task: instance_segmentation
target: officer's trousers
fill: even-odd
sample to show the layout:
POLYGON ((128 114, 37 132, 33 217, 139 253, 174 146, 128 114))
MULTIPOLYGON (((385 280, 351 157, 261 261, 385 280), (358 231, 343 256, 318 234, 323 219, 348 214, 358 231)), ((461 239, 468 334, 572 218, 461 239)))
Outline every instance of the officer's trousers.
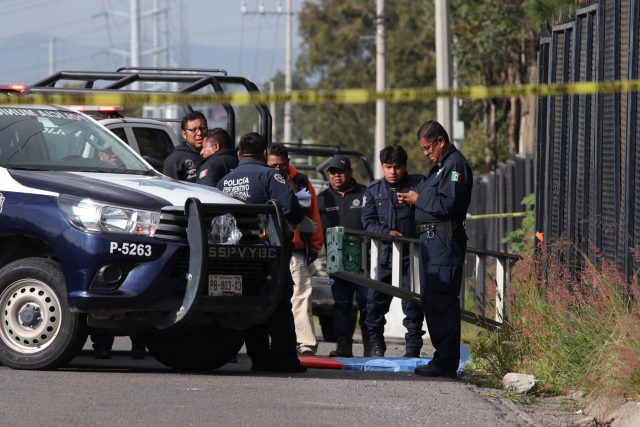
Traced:
POLYGON ((461 316, 459 295, 461 289, 464 255, 466 248, 466 239, 448 239, 446 232, 439 232, 427 239, 427 232, 420 235, 421 275, 421 298, 429 334, 435 351, 431 364, 447 369, 453 370, 458 368, 460 355, 461 324, 461 316))
MULTIPOLYGON (((390 305, 393 299, 392 296, 374 290, 370 290, 367 306, 367 315, 366 322, 369 332, 370 340, 371 344, 383 345, 384 341, 384 327, 386 323, 385 315, 389 312, 390 305)), ((422 337, 424 333, 422 329, 424 314, 422 307, 418 304, 405 300, 401 300, 401 304, 404 315, 403 324, 407 331, 405 334, 406 352, 419 352, 422 347, 423 343, 422 337)), ((410 290, 409 260, 404 267, 401 288, 410 290)), ((391 284, 391 272, 386 269, 381 272, 385 275, 380 281, 391 284)))
POLYGON ((364 287, 341 279, 333 278, 334 282, 332 286, 332 292, 334 300, 334 328, 335 336, 346 338, 348 342, 352 342, 355 326, 355 319, 352 315, 354 292, 356 296, 356 300, 360 316, 359 321, 361 329, 365 335, 367 331, 366 320, 367 315, 366 308, 369 288, 364 287))
POLYGON ((245 342, 248 352, 254 366, 262 368, 269 367, 277 369, 281 367, 295 365, 299 363, 297 356, 295 328, 292 312, 291 299, 293 291, 293 281, 289 272, 285 277, 287 281, 279 303, 270 317, 265 323, 253 326, 248 332, 245 342), (271 343, 268 342, 271 337, 271 343))

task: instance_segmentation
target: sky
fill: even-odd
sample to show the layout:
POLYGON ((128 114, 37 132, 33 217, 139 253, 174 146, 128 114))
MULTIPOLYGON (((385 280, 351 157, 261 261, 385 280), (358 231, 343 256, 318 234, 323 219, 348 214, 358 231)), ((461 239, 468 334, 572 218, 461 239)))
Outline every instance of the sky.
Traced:
MULTIPOLYGON (((0 83, 32 83, 50 74, 50 70, 112 70, 130 63, 121 53, 129 50, 129 0, 0 0, 0 83), (49 46, 54 46, 53 55, 49 46)), ((168 7, 169 30, 159 29, 160 45, 167 45, 161 41, 169 39, 171 63, 184 67, 223 68, 231 75, 245 76, 258 84, 266 82, 278 71, 284 71, 285 58, 286 14, 275 15, 278 2, 286 9, 286 0, 143 0, 139 0, 141 12, 141 51, 151 51, 153 46, 153 16, 143 16, 154 10, 154 3, 168 7), (248 14, 240 13, 243 2, 247 7, 248 14), (265 15, 258 14, 260 4, 264 5, 265 15)), ((294 66, 300 43, 295 15, 300 10, 303 0, 293 0, 294 23, 293 28, 293 46, 294 66)), ((154 56, 147 54, 142 57, 142 66, 154 66, 154 56)), ((155 60, 162 61, 167 58, 156 55, 155 60)))

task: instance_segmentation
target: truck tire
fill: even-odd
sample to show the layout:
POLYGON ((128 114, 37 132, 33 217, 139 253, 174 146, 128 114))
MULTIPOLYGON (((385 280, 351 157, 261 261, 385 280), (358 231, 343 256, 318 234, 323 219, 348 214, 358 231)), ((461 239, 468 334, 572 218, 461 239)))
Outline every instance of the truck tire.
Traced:
POLYGON ((146 346, 154 357, 163 364, 173 369, 181 371, 205 371, 215 369, 227 363, 240 349, 244 342, 244 331, 215 328, 199 328, 192 330, 169 331, 165 333, 156 333, 145 337, 146 346))
POLYGON ((68 305, 65 277, 58 262, 42 258, 24 258, 9 263, 0 270, 0 364, 17 369, 47 370, 62 367, 78 354, 87 337, 86 321, 84 315, 71 312, 68 305))

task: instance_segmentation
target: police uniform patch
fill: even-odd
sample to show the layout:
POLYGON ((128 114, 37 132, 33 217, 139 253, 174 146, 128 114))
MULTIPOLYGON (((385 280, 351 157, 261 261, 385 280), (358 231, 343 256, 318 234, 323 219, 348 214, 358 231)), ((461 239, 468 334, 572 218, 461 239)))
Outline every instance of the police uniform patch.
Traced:
POLYGON ((360 200, 358 199, 354 199, 352 202, 352 207, 359 207, 360 205, 360 200))
POLYGON ((286 184, 286 183, 283 177, 279 174, 275 174, 274 176, 276 180, 282 184, 286 184))
POLYGON ((451 174, 451 179, 450 177, 451 182, 460 182, 462 181, 462 177, 461 174, 455 171, 454 170, 451 174))
POLYGON ((207 176, 208 176, 208 169, 204 169, 206 170, 202 170, 199 175, 199 178, 203 178, 207 176))

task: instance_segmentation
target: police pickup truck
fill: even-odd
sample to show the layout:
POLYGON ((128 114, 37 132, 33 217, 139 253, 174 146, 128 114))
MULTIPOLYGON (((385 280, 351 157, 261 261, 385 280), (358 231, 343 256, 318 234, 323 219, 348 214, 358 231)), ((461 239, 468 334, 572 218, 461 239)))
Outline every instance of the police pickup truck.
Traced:
POLYGON ((53 369, 65 365, 80 351, 89 331, 144 335, 147 347, 159 361, 172 368, 184 370, 214 369, 224 364, 242 346, 244 330, 267 319, 282 293, 282 277, 288 266, 283 263, 283 219, 278 204, 245 205, 212 188, 177 181, 161 175, 113 133, 83 113, 59 106, 0 105, 0 364, 19 369, 53 369))

